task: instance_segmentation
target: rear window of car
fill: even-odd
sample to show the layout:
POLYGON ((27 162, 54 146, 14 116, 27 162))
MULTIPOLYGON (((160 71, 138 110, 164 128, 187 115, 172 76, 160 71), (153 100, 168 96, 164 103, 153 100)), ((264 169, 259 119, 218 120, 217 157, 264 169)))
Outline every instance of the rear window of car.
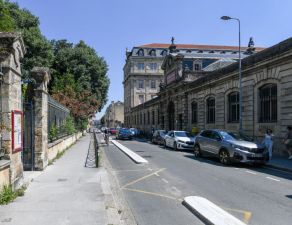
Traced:
POLYGON ((200 134, 200 135, 204 137, 211 138, 212 134, 212 132, 208 130, 204 131, 200 134))

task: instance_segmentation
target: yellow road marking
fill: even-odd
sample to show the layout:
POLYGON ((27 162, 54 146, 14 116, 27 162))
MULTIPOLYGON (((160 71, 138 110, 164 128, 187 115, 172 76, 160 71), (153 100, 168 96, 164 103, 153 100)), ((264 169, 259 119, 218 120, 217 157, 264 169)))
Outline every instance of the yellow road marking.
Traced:
POLYGON ((165 168, 163 168, 157 171, 142 177, 131 182, 121 187, 122 189, 130 185, 134 184, 147 178, 159 173, 159 172, 163 172, 161 171, 165 170, 165 168))
POLYGON ((144 190, 135 189, 127 188, 122 188, 125 190, 136 192, 137 192, 150 195, 161 197, 171 199, 173 200, 182 202, 184 200, 180 199, 174 197, 161 194, 153 192, 144 191, 144 190))
POLYGON ((251 212, 243 210, 233 209, 228 208, 224 208, 225 210, 230 211, 238 212, 243 214, 244 216, 244 222, 248 224, 251 218, 252 214, 251 212))

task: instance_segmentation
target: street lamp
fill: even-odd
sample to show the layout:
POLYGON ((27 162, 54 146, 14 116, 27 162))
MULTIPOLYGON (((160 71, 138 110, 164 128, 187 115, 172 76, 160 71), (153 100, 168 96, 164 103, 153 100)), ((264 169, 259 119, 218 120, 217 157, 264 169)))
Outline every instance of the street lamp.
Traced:
POLYGON ((239 130, 241 134, 242 132, 242 80, 241 63, 241 35, 240 20, 238 18, 234 18, 227 16, 222 16, 221 19, 224 20, 236 20, 238 22, 239 34, 239 130))

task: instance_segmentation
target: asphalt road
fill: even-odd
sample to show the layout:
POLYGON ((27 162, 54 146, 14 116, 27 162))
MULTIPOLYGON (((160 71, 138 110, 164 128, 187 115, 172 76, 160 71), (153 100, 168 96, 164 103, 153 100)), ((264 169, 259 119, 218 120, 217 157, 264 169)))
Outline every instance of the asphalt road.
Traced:
POLYGON ((105 148, 105 152, 110 163, 135 217, 139 225, 179 225, 202 224, 198 218, 182 205, 182 199, 187 196, 200 196, 206 198, 216 204, 247 224, 260 225, 292 225, 292 174, 287 172, 277 170, 270 168, 261 168, 245 165, 222 166, 216 159, 208 158, 202 158, 196 159, 191 152, 184 151, 176 152, 171 149, 166 149, 140 140, 133 140, 131 141, 118 141, 122 144, 138 154, 148 160, 148 164, 140 165, 135 163, 117 148, 113 144, 105 148))

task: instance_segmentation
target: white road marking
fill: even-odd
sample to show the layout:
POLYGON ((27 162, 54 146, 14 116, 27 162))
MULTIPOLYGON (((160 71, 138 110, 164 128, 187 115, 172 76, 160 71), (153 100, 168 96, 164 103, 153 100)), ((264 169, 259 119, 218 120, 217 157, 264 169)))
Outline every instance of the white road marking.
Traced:
POLYGON ((162 178, 162 181, 166 183, 169 183, 166 179, 162 178))
POLYGON ((280 180, 270 177, 266 177, 266 178, 271 180, 278 181, 279 183, 280 180))
POLYGON ((159 177, 159 174, 157 173, 153 173, 158 177, 159 177))
POLYGON ((254 175, 258 174, 257 173, 250 171, 247 170, 244 172, 249 173, 254 175))

